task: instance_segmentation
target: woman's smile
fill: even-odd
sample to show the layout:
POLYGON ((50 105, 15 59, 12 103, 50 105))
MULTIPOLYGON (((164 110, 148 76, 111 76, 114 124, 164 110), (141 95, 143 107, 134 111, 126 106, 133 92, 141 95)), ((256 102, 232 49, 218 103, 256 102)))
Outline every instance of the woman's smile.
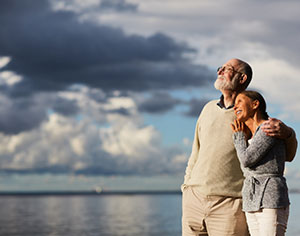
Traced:
POLYGON ((253 112, 252 103, 251 99, 246 96, 242 94, 239 94, 236 99, 234 109, 235 114, 238 120, 243 122, 244 121, 248 119, 252 114, 253 112))
POLYGON ((236 116, 237 115, 241 113, 242 111, 243 110, 238 110, 236 111, 235 112, 236 116))

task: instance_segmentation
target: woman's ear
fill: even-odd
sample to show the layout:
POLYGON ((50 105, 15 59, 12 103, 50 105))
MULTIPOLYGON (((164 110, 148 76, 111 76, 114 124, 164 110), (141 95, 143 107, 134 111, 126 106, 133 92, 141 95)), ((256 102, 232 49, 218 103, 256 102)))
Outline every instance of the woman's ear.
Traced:
POLYGON ((257 109, 259 106, 260 102, 258 100, 254 100, 252 103, 252 107, 253 109, 257 109))

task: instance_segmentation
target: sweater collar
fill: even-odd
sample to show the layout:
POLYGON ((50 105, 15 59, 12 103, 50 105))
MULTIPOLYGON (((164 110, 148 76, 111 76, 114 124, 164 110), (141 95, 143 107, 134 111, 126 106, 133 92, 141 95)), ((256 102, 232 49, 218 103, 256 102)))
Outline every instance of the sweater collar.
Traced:
POLYGON ((234 107, 234 104, 230 105, 229 107, 225 107, 224 102, 224 97, 222 94, 219 101, 217 104, 221 109, 225 109, 228 110, 234 107))

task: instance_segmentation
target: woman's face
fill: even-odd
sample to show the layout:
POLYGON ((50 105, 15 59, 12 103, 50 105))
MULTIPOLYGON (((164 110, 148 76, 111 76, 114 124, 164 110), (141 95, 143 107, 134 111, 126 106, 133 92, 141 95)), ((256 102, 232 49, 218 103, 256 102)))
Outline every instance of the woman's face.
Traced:
POLYGON ((256 107, 251 99, 243 94, 239 94, 236 99, 235 102, 234 111, 238 121, 244 122, 254 115, 255 111, 254 107, 256 107))

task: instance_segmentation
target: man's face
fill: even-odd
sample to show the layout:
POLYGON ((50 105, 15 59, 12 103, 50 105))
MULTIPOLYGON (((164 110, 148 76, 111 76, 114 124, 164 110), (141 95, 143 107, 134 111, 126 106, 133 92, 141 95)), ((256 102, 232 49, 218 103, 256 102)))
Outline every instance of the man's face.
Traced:
POLYGON ((237 72, 238 64, 236 60, 232 59, 226 63, 221 67, 219 69, 217 73, 218 75, 217 79, 214 84, 215 88, 218 90, 236 90, 239 85, 239 79, 241 75, 241 73, 237 72))

